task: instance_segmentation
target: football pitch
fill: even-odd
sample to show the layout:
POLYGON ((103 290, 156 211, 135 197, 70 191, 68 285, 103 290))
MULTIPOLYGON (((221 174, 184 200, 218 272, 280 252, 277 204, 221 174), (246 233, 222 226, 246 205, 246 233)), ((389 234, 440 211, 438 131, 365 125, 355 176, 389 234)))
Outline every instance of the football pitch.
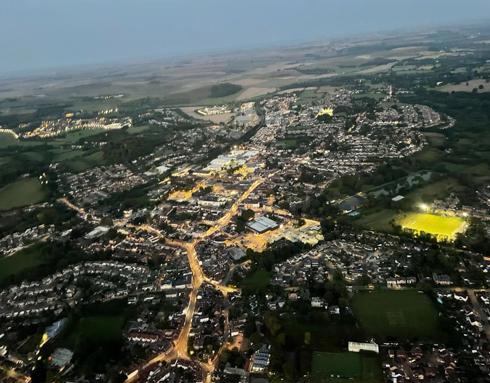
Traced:
POLYGON ((465 220, 456 216, 448 216, 425 213, 408 213, 408 214, 401 216, 396 219, 396 222, 404 229, 412 231, 416 234, 419 234, 423 232, 433 235, 440 241, 445 240, 449 240, 451 241, 455 239, 457 234, 465 231, 467 224, 465 220))
POLYGON ((415 290, 404 290, 400 291, 386 290, 380 290, 369 292, 361 292, 354 295, 352 303, 354 312, 363 329, 368 335, 383 338, 389 337, 401 340, 408 339, 422 339, 439 340, 445 336, 439 327, 438 313, 434 305, 426 295, 415 290))
POLYGON ((335 383, 348 381, 354 383, 377 383, 383 381, 380 365, 376 354, 365 354, 346 352, 339 353, 319 352, 314 352, 312 359, 312 372, 311 381, 314 383, 335 383))

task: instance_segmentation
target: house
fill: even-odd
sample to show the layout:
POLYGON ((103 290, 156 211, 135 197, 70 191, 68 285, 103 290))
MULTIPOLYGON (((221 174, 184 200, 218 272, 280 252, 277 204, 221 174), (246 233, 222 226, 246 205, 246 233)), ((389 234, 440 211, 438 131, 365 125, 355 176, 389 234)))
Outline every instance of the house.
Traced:
POLYGON ((444 274, 438 274, 434 273, 433 275, 433 279, 434 283, 438 285, 447 286, 452 284, 451 278, 448 275, 444 274))

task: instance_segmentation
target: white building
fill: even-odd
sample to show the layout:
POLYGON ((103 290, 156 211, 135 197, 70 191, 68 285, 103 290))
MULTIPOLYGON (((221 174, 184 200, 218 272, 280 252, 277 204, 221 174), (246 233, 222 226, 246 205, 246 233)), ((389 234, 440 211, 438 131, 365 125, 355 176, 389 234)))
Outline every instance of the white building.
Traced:
POLYGON ((379 345, 374 342, 367 343, 357 342, 350 342, 349 340, 348 345, 348 351, 351 352, 356 352, 365 351, 374 352, 378 354, 379 354, 379 345))

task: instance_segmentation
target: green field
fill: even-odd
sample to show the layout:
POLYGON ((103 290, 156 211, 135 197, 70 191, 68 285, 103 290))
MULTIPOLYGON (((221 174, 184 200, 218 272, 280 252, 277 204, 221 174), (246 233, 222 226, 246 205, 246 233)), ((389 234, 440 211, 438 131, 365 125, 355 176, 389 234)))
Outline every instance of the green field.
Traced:
POLYGON ((446 178, 443 180, 430 183, 418 188, 414 189, 404 197, 415 204, 425 201, 432 201, 435 199, 442 199, 453 193, 461 192, 465 189, 458 181, 453 178, 446 178))
POLYGON ((439 322, 437 310, 431 301, 426 295, 415 290, 404 290, 400 291, 386 290, 379 290, 371 292, 361 292, 354 295, 352 302, 354 312, 362 327, 367 334, 371 336, 377 336, 382 338, 389 337, 402 340, 415 338, 437 340, 445 337, 439 327, 439 322))
POLYGON ((43 264, 48 261, 42 258, 37 246, 31 246, 16 253, 8 257, 0 258, 0 283, 4 282, 8 278, 13 275, 18 274, 26 270, 34 268, 43 264))
POLYGON ((216 104, 220 104, 234 101, 238 95, 242 90, 242 87, 238 85, 229 83, 222 83, 220 84, 205 86, 183 92, 171 94, 164 98, 162 102, 165 104, 176 105, 193 105, 198 104, 203 105, 216 104))
POLYGON ((46 198, 47 194, 38 180, 34 178, 26 178, 9 184, 0 189, 0 210, 8 210, 41 202, 46 198))
POLYGON ((341 353, 314 352, 312 359, 312 370, 311 381, 314 383, 332 383, 348 381, 354 383, 373 383, 382 382, 383 378, 379 360, 376 355, 371 355, 347 352, 341 353))
POLYGON ((88 155, 84 155, 80 156, 70 159, 65 162, 66 167, 71 171, 76 172, 82 172, 97 166, 100 166, 104 164, 104 160, 102 151, 96 151, 88 155))
POLYGON ((102 129, 79 129, 81 130, 76 130, 68 132, 62 136, 49 141, 50 144, 57 145, 73 144, 78 142, 81 140, 90 138, 90 137, 98 135, 107 132, 102 129))
POLYGON ((20 141, 13 136, 9 134, 5 133, 0 133, 0 148, 9 147, 7 146, 18 145, 20 141))
POLYGON ((391 209, 371 209, 362 211, 361 217, 354 222, 358 225, 369 230, 373 230, 387 232, 392 232, 393 228, 391 221, 396 215, 396 211, 391 209))

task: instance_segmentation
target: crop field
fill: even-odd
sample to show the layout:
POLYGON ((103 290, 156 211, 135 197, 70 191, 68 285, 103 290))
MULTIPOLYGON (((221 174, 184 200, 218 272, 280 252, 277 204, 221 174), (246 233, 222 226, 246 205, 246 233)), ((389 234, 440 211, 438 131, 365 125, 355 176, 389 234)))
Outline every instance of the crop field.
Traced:
POLYGON ((64 163, 68 169, 74 172, 81 172, 87 170, 96 166, 104 165, 103 153, 100 151, 96 151, 88 155, 84 155, 80 156, 70 159, 64 163))
POLYGON ((457 234, 465 231, 468 225, 464 219, 456 216, 447 216, 428 213, 410 213, 399 216, 396 220, 396 223, 400 225, 404 230, 408 230, 413 232, 417 235, 424 233, 430 234, 436 237, 440 241, 447 240, 451 241, 455 239, 457 234))
POLYGON ((474 79, 469 81, 456 84, 449 84, 436 88, 437 91, 445 92, 449 93, 454 92, 473 92, 474 87, 478 89, 478 90, 479 93, 485 92, 489 92, 490 88, 490 84, 485 81, 487 80, 481 79, 474 79), (483 86, 483 88, 479 89, 480 86, 483 86))
POLYGON ((0 210, 8 210, 40 202, 47 196, 40 182, 34 178, 26 178, 9 184, 0 189, 0 210))
POLYGON ((0 133, 0 148, 7 147, 11 145, 17 145, 19 141, 13 136, 9 134, 4 133, 0 133))
POLYGON ((341 353, 315 352, 312 359, 312 382, 317 383, 333 383, 347 381, 354 383, 375 383, 383 381, 380 367, 377 360, 377 356, 346 352, 341 353))
POLYGON ((426 339, 437 340, 445 337, 439 327, 438 313, 434 305, 426 295, 415 290, 404 290, 400 291, 384 290, 371 292, 361 292, 356 294, 353 298, 352 303, 355 315, 365 332, 371 336, 378 336, 382 338, 389 337, 402 340, 407 339, 426 339))

